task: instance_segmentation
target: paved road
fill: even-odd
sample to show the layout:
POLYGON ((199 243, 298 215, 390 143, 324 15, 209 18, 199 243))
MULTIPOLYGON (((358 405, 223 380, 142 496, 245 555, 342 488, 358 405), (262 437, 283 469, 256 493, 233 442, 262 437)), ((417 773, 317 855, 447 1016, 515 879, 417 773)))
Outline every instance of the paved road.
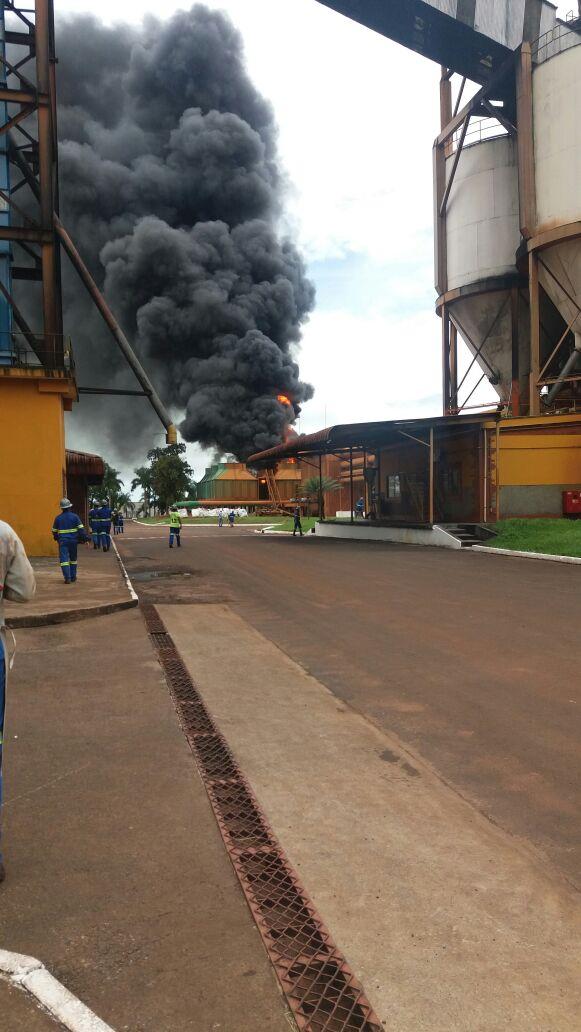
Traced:
POLYGON ((581 571, 577 567, 443 550, 259 535, 245 529, 185 528, 183 548, 168 551, 166 530, 129 527, 120 545, 137 590, 154 601, 228 601, 248 621, 373 722, 392 733, 495 822, 535 847, 572 883, 581 889, 581 679, 580 675, 581 571))

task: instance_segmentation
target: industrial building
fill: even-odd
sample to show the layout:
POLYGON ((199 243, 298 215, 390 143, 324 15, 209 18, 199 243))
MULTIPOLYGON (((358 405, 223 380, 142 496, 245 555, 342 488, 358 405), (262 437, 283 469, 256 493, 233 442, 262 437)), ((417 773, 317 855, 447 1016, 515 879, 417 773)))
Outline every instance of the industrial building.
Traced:
POLYGON ((277 507, 287 505, 300 494, 301 484, 301 470, 295 459, 281 461, 271 484, 269 473, 252 471, 243 463, 231 462, 217 463, 206 469, 204 476, 197 484, 197 502, 202 505, 221 506, 239 506, 247 508, 252 511, 272 508, 274 502, 277 507))
POLYGON ((356 493, 354 463, 365 466, 368 448, 377 456, 360 481, 367 487, 367 508, 378 521, 420 524, 490 521, 503 517, 560 515, 563 491, 581 487, 581 76, 581 16, 559 21, 555 6, 545 0, 477 0, 469 4, 446 0, 379 5, 372 0, 319 0, 328 7, 438 62, 442 68, 440 87, 441 128, 433 147, 436 307, 442 326, 443 418, 335 427, 251 457, 250 463, 264 467, 288 456, 318 455, 321 464, 341 452, 350 462, 350 502, 356 493), (479 386, 486 381, 495 389, 499 403, 487 407, 474 400, 479 386), (472 355, 465 370, 459 373, 459 339, 472 355), (463 103, 472 83, 480 87, 463 103))

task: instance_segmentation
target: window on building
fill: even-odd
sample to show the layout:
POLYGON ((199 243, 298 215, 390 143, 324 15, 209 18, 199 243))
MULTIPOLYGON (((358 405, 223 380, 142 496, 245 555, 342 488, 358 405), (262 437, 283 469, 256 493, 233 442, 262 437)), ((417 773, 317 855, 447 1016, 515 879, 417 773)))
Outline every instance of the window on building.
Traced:
POLYGON ((387 497, 391 499, 401 499, 401 474, 390 474, 387 478, 387 497))

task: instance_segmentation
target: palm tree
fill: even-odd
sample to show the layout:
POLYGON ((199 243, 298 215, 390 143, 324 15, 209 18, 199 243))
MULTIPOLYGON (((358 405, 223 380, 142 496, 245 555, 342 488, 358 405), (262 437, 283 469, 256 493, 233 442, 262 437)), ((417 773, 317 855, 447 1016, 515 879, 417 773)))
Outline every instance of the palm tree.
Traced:
POLYGON ((119 471, 112 467, 106 462, 104 462, 104 469, 105 471, 102 483, 102 489, 104 496, 108 498, 113 507, 117 507, 119 503, 119 496, 121 495, 124 482, 120 477, 119 471))
POLYGON ((150 468, 144 466, 134 470, 135 475, 131 483, 131 492, 139 488, 141 492, 143 507, 149 516, 152 505, 155 503, 155 493, 152 480, 152 472, 150 468))
POLYGON ((334 478, 327 476, 313 476, 306 479, 301 486, 301 490, 310 501, 318 500, 319 513, 320 517, 324 519, 324 497, 325 493, 337 491, 341 489, 341 484, 334 478))
POLYGON ((126 491, 118 495, 117 500, 117 508, 122 510, 126 515, 129 509, 132 513, 135 507, 129 495, 126 491))

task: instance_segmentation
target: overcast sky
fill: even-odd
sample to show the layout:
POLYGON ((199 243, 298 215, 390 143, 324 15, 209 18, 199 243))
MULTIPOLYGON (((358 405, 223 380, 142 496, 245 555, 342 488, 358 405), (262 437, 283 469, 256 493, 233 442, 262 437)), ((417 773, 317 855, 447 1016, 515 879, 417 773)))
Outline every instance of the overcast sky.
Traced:
MULTIPOLYGON (((244 36, 249 71, 259 89, 273 102, 278 122, 280 155, 289 177, 288 221, 302 247, 317 288, 317 307, 304 333, 300 361, 302 377, 315 385, 316 397, 304 407, 300 428, 304 433, 332 423, 441 413, 440 322, 434 314, 432 207, 432 142, 439 129, 438 66, 308 0, 206 0, 208 6, 228 11, 244 36)), ((112 24, 120 17, 137 23, 148 10, 162 19, 186 4, 167 0, 99 0, 98 16, 112 24)), ((54 0, 57 13, 97 10, 90 0, 54 0)), ((203 473, 204 455, 191 449, 197 477, 203 473)), ((491 387, 485 397, 495 398, 491 387)))

